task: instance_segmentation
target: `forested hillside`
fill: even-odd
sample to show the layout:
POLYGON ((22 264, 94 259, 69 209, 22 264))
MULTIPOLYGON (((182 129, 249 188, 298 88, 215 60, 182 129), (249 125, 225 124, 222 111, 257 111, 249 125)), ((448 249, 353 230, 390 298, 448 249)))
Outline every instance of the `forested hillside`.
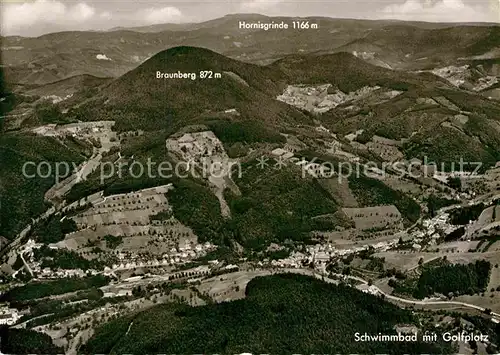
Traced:
POLYGON ((80 152, 51 137, 43 137, 32 134, 6 133, 0 136, 0 205, 1 209, 0 218, 0 235, 11 238, 21 231, 31 219, 37 217, 49 207, 44 200, 44 194, 55 182, 55 162, 66 162, 71 166, 80 164, 84 159, 80 152), (37 174, 37 168, 41 162, 48 165, 41 165, 41 174, 37 174), (23 169, 27 163, 32 165, 26 167, 24 176, 23 169))
POLYGON ((307 276, 288 274, 254 278, 247 286, 245 299, 231 302, 195 307, 180 305, 161 305, 134 316, 118 319, 100 327, 83 349, 85 354, 104 353, 118 354, 129 353, 211 353, 234 354, 246 352, 253 353, 361 353, 365 354, 376 353, 402 354, 407 353, 451 353, 450 344, 411 342, 354 342, 355 332, 375 334, 395 334, 394 325, 415 322, 412 314, 378 298, 345 286, 335 286, 307 276))

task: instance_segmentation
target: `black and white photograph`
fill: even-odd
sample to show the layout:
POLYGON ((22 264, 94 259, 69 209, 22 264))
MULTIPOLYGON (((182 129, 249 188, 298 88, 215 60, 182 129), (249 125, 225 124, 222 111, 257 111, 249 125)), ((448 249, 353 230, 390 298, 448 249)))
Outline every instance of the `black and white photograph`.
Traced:
POLYGON ((0 354, 80 355, 109 354, 290 354, 500 354, 500 0, 473 0, 0 0, 0 354))

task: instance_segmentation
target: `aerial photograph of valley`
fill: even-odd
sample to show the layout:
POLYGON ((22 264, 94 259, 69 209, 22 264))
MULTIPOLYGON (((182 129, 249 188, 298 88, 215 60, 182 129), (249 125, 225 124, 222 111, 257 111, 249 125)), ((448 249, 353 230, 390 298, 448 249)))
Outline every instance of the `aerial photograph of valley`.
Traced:
POLYGON ((0 0, 0 354, 241 354, 500 354, 500 0, 147 0, 0 0))

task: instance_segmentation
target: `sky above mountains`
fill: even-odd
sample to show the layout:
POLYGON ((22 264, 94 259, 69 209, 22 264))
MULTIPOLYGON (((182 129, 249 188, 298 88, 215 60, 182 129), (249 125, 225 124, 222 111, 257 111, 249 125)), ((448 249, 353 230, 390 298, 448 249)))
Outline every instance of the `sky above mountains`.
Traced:
POLYGON ((199 22, 223 16, 232 13, 258 13, 268 15, 295 16, 310 16, 317 15, 342 18, 415 20, 437 22, 500 22, 500 0, 210 0, 206 1, 180 0, 173 1, 159 0, 154 1, 148 0, 139 1, 129 0, 91 0, 87 1, 73 0, 1 0, 1 35, 37 36, 46 33, 67 30, 103 30, 119 26, 125 27, 167 23, 199 22))

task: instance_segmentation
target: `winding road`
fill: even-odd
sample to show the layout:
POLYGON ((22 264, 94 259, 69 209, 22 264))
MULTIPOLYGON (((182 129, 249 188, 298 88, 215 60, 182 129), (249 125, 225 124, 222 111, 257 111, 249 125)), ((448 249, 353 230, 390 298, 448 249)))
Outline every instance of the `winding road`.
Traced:
MULTIPOLYGON (((383 295, 387 299, 412 305, 430 306, 443 305, 451 305, 464 307, 474 309, 485 313, 485 308, 473 304, 456 301, 446 301, 424 300, 412 300, 403 298, 386 293, 376 286, 371 285, 378 295, 383 295)), ((333 283, 338 284, 338 281, 308 269, 282 269, 282 272, 287 272, 310 275, 329 283, 333 283)), ((360 282, 361 283, 367 285, 368 281, 356 276, 337 274, 329 274, 344 279, 348 279, 360 282)), ((500 322, 500 313, 492 312, 489 314, 495 317, 493 318, 496 322, 500 322)))

